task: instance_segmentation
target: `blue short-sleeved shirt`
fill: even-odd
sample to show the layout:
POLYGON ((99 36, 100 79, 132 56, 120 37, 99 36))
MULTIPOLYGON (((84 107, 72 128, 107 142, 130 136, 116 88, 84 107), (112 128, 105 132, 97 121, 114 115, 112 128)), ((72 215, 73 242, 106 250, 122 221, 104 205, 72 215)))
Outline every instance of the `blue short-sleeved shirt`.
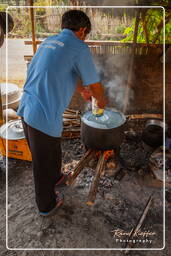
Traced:
POLYGON ((46 134, 56 137, 60 137, 62 130, 62 115, 69 104, 72 96, 76 88, 78 78, 81 78, 84 86, 98 82, 99 82, 99 77, 96 71, 89 48, 82 40, 78 39, 72 31, 68 29, 63 29, 61 33, 57 35, 49 37, 40 45, 29 66, 27 76, 26 82, 24 86, 24 92, 17 113, 18 115, 23 117, 26 123, 32 127, 41 131, 46 134))

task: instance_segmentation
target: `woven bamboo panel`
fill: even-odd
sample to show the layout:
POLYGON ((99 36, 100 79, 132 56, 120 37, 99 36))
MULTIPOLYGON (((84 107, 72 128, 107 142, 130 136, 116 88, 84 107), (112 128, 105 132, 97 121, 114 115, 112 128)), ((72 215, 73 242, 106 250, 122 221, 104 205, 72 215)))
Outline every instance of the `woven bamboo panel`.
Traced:
MULTIPOLYGON (((132 50, 133 44, 129 43, 107 43, 100 42, 96 43, 88 43, 92 53, 97 54, 105 54, 122 55, 130 55, 132 54, 132 50)), ((155 45, 157 46, 151 45, 141 44, 137 44, 135 47, 135 55, 141 56, 142 55, 158 55, 162 54, 163 48, 163 46, 161 45, 155 45)))

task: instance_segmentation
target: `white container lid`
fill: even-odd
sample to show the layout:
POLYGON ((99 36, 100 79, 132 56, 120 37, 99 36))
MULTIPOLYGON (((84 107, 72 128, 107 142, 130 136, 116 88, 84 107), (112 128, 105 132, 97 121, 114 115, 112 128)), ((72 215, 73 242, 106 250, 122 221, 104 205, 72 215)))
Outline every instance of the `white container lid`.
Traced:
POLYGON ((12 140, 16 140, 25 138, 24 132, 22 124, 22 121, 20 120, 12 120, 4 124, 0 127, 0 137, 2 137, 4 139, 12 140))
POLYGON ((21 96, 21 91, 19 87, 18 86, 18 85, 11 83, 7 83, 7 85, 6 87, 6 83, 0 83, 1 94, 2 100, 2 105, 7 105, 6 98, 7 96, 8 100, 8 104, 12 104, 11 103, 19 101, 21 96))

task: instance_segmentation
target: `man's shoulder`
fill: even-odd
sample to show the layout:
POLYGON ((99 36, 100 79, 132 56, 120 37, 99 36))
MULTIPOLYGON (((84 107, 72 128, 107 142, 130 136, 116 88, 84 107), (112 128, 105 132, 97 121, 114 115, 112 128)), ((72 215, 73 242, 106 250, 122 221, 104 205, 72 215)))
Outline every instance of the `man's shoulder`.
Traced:
POLYGON ((81 49, 85 49, 87 48, 87 44, 83 41, 78 38, 71 33, 62 33, 64 32, 59 33, 56 37, 57 39, 63 41, 68 47, 69 45, 74 47, 75 46, 81 49))
POLYGON ((72 36, 73 35, 60 33, 52 36, 50 36, 44 40, 44 44, 48 43, 53 44, 61 46, 65 48, 72 49, 72 50, 78 52, 76 53, 80 53, 85 50, 86 52, 86 49, 89 50, 89 48, 87 44, 83 41, 72 36))

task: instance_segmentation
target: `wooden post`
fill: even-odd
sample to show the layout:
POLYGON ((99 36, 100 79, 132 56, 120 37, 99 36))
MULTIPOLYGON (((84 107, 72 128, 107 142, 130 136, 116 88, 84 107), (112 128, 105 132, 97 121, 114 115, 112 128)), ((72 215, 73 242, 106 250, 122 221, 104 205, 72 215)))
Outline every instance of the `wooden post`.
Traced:
POLYGON ((2 104, 1 91, 1 87, 0 90, 0 127, 3 123, 3 111, 2 104))
POLYGON ((97 190, 98 190, 98 186, 102 171, 103 171, 105 160, 105 153, 103 152, 101 152, 101 155, 98 161, 98 163, 96 169, 96 173, 94 177, 93 181, 91 185, 88 197, 87 205, 91 206, 92 205, 93 205, 96 198, 97 190))
POLYGON ((142 23, 144 34, 146 41, 147 44, 149 44, 149 36, 147 28, 147 24, 146 15, 147 11, 145 8, 142 12, 142 23))
MULTIPOLYGON (((30 7, 30 13, 31 21, 32 31, 32 35, 33 49, 33 54, 35 54, 37 49, 37 47, 35 35, 35 26, 34 13, 34 9, 30 7)), ((33 0, 30 0, 30 6, 33 6, 33 0)))
MULTIPOLYGON (((1 91, 1 86, 0 89, 0 127, 3 123, 3 111, 2 104, 1 91)), ((3 43, 2 42, 2 44, 3 44, 3 43)), ((0 45, 0 47, 1 47, 1 46, 0 45)))
MULTIPOLYGON (((159 38, 161 31, 163 28, 163 18, 162 18, 157 27, 157 31, 156 35, 153 40, 153 44, 155 44, 159 38)), ((171 19, 171 14, 169 15, 165 18, 165 26, 171 19)))
POLYGON ((135 49, 137 41, 138 29, 140 18, 140 11, 141 10, 137 9, 136 19, 135 24, 134 33, 132 49, 132 54, 130 63, 130 67, 129 70, 127 83, 125 91, 124 103, 123 108, 123 112, 125 113, 127 109, 129 100, 129 94, 132 81, 132 72, 134 61, 135 49))

